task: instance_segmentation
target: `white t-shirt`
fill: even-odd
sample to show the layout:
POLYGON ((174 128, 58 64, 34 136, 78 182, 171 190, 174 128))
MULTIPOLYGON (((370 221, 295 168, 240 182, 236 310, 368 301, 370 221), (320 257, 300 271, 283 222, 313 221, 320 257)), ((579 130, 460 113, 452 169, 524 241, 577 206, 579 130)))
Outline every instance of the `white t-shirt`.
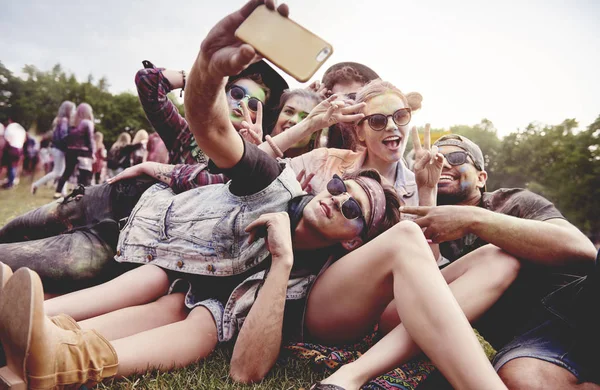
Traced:
POLYGON ((20 124, 16 123, 10 123, 6 128, 4 132, 4 136, 8 144, 13 147, 20 149, 22 149, 26 138, 26 132, 24 128, 20 124))

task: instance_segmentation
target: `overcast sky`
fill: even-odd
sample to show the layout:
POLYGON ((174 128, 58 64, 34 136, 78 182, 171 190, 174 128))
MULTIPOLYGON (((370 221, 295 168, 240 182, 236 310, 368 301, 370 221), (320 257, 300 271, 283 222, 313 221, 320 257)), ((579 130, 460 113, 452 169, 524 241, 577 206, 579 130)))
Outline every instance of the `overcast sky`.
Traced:
MULTIPOLYGON (((320 78, 326 67, 343 60, 365 63, 405 92, 418 91, 424 96, 423 109, 413 120, 418 124, 429 122, 435 127, 448 127, 455 124, 476 124, 483 118, 489 118, 503 135, 535 121, 554 125, 567 118, 576 118, 582 127, 588 126, 600 113, 600 2, 596 0, 547 1, 425 0, 414 1, 314 0, 289 0, 290 17, 333 44, 334 54, 315 76, 320 78)), ((136 1, 111 0, 74 2, 38 0, 0 0, 0 61, 18 75, 24 64, 32 64, 45 71, 58 62, 82 82, 91 73, 96 79, 108 77, 111 92, 135 91, 133 79, 143 60, 148 59, 158 66, 189 70, 196 56, 201 40, 216 21, 244 3, 237 0, 181 0, 174 2, 152 0, 136 1)), ((295 80, 287 77, 291 87, 300 86, 295 80)))

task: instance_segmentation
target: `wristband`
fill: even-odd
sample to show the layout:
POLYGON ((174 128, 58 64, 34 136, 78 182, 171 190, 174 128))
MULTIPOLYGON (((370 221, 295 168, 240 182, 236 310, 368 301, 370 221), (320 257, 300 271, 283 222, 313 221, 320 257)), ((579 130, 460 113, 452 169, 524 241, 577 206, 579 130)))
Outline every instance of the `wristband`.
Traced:
POLYGON ((180 72, 182 76, 183 81, 183 85, 180 92, 180 97, 182 97, 182 94, 185 88, 186 84, 186 74, 184 70, 181 70, 180 72))
POLYGON ((270 146, 277 157, 282 158, 284 157, 284 155, 280 148, 275 143, 270 135, 266 135, 265 138, 267 142, 270 146))

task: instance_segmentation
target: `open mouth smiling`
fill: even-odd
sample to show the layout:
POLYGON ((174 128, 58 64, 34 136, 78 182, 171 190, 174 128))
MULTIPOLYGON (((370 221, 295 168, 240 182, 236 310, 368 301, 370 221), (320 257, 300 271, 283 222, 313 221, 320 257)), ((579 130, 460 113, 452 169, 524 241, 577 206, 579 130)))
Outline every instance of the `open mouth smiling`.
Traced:
POLYGON ((398 149, 401 143, 401 137, 397 135, 392 135, 394 136, 389 136, 383 139, 382 142, 387 148, 393 150, 398 149))

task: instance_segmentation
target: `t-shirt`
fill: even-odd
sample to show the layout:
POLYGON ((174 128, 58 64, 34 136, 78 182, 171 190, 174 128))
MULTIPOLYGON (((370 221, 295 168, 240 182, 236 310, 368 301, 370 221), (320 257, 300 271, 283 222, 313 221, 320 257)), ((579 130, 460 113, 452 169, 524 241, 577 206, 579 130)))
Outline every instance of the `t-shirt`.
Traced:
POLYGON ((255 145, 244 140, 244 152, 242 158, 234 167, 226 169, 220 169, 214 164, 212 160, 209 163, 209 170, 213 173, 221 173, 230 178, 231 182, 230 189, 231 193, 237 196, 242 196, 254 194, 264 189, 272 183, 280 174, 284 170, 284 165, 279 163, 276 159, 270 156, 261 150, 255 145))
MULTIPOLYGON (((516 280, 507 290, 500 299, 474 326, 495 348, 500 348, 509 341, 528 327, 530 322, 534 321, 536 310, 542 310, 540 300, 549 293, 580 276, 556 267, 546 267, 524 262, 522 269, 516 280)), ((484 193, 478 207, 519 218, 543 221, 556 218, 565 219, 551 202, 543 197, 524 189, 502 189, 489 193, 484 193)), ((460 239, 440 244, 440 251, 443 256, 452 262, 488 243, 473 234, 468 234, 460 239)))

